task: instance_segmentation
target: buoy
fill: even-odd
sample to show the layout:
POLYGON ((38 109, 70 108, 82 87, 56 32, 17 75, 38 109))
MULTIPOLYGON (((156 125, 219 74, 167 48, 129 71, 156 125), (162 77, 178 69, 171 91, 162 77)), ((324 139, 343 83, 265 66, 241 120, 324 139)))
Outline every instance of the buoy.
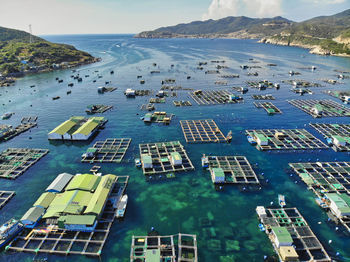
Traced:
POLYGON ((331 244, 332 242, 332 240, 329 240, 328 243, 331 244))
POLYGON ((319 220, 318 224, 322 224, 321 220, 320 222, 319 220))

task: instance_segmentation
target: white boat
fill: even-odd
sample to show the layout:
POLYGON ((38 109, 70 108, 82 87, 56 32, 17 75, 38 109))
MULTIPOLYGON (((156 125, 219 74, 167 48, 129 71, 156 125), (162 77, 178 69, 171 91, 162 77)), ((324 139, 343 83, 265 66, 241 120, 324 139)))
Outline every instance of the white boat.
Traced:
POLYGON ((123 195, 117 206, 117 212, 116 217, 119 218, 124 217, 124 216, 126 209, 128 200, 128 196, 126 194, 124 195, 123 195))
POLYGON ((278 194, 279 205, 283 208, 286 204, 285 200, 285 196, 280 194, 279 196, 278 194))

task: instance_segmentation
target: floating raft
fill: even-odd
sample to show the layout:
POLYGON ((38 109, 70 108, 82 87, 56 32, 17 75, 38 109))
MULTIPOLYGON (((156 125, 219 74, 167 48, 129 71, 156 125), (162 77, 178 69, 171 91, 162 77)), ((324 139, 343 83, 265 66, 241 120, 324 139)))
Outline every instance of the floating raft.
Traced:
POLYGON ((327 139, 332 139, 332 149, 336 151, 350 151, 350 124, 334 124, 314 123, 310 123, 310 126, 317 130, 320 133, 327 139), (340 142, 338 143, 334 143, 334 138, 340 142))
POLYGON ((323 91, 323 93, 327 94, 333 97, 337 98, 343 102, 345 101, 345 97, 350 97, 350 93, 349 91, 333 90, 326 90, 328 91, 323 91))
POLYGON ((237 99, 230 100, 230 97, 237 97, 234 95, 226 90, 210 91, 212 90, 195 90, 197 91, 189 92, 190 95, 195 101, 198 105, 214 105, 232 103, 237 103, 241 101, 243 100, 240 98, 238 96, 237 99))
POLYGON ((299 261, 322 262, 330 262, 332 261, 328 254, 304 218, 300 213, 297 208, 280 208, 276 209, 272 208, 265 208, 260 205, 257 210, 260 220, 266 230, 265 231, 269 238, 276 252, 279 257, 280 261, 289 261, 283 257, 295 256, 295 259, 291 260, 290 261, 299 261), (288 242, 290 241, 292 245, 286 246, 278 244, 281 242, 288 242), (282 239, 283 237, 283 241, 278 241, 278 237, 282 239))
POLYGON ((159 257, 161 261, 198 262, 198 258, 197 241, 196 235, 182 234, 180 233, 176 235, 162 236, 155 235, 141 236, 132 236, 130 255, 130 262, 148 261, 148 260, 152 255, 157 257, 157 262, 159 257))
POLYGON ((210 119, 204 120, 181 120, 180 122, 182 129, 184 135, 187 143, 226 143, 227 140, 221 131, 216 124, 214 120, 210 119))
POLYGON ((10 148, 0 153, 0 178, 15 179, 22 174, 29 168, 37 162, 50 151, 46 149, 38 149, 16 148, 10 148))
MULTIPOLYGON (((308 189, 312 190, 319 199, 323 199, 327 198, 327 194, 347 195, 349 198, 350 192, 350 162, 316 162, 312 163, 308 162, 309 163, 289 163, 289 165, 293 170, 302 180, 308 187, 308 189)), ((337 220, 350 232, 350 216, 343 216, 341 217, 337 216, 337 220)))
POLYGON ((103 105, 96 104, 92 105, 89 105, 86 110, 85 110, 87 114, 90 114, 103 113, 113 108, 113 106, 103 105))
POLYGON ((97 141, 92 147, 87 150, 87 154, 84 154, 81 161, 87 163, 97 163, 95 162, 104 163, 120 163, 122 160, 126 152, 129 147, 131 140, 130 138, 110 138, 103 141, 97 141), (91 157, 89 157, 89 152, 91 153, 91 157))
POLYGON ((165 103, 166 101, 166 99, 164 98, 150 98, 149 103, 165 103))
POLYGON ((246 134, 252 137, 257 143, 257 149, 262 150, 308 150, 323 149, 328 148, 328 146, 315 137, 306 130, 304 129, 263 129, 259 130, 246 130, 246 134))
POLYGON ((192 106, 192 103, 189 101, 173 101, 173 104, 178 107, 188 106, 192 106))
POLYGON ((156 143, 140 144, 139 146, 142 163, 142 167, 144 175, 153 175, 165 173, 182 172, 194 170, 194 167, 185 150, 182 144, 178 141, 173 141, 169 142, 162 142, 156 143), (172 159, 172 153, 178 153, 181 159, 181 163, 176 163, 172 159), (143 156, 147 156, 150 157, 151 162, 146 164, 143 160, 143 156))
MULTIPOLYGON (((108 236, 117 213, 117 208, 114 208, 112 204, 108 202, 104 209, 100 219, 97 223, 96 229, 92 232, 75 231, 71 231, 64 229, 58 229, 54 232, 49 232, 41 234, 30 234, 31 229, 24 229, 9 245, 8 251, 39 253, 44 253, 56 255, 83 255, 87 256, 100 257, 104 246, 108 236)), ((114 183, 110 198, 120 198, 124 193, 128 183, 129 176, 118 176, 116 182, 114 183)))
POLYGON ((0 191, 0 209, 4 207, 11 198, 16 194, 15 191, 0 191))
POLYGON ((21 124, 14 128, 8 125, 0 125, 0 132, 2 135, 0 138, 0 142, 3 141, 7 141, 20 134, 27 131, 32 128, 38 125, 37 124, 36 122, 27 122, 22 120, 21 124))
POLYGON ((236 184, 259 184, 258 178, 249 162, 246 157, 242 156, 208 156, 208 162, 209 170, 211 174, 212 181, 213 183, 236 184), (216 177, 216 170, 222 171, 224 175, 224 178, 216 177))
POLYGON ((282 114, 281 110, 274 105, 273 103, 269 102, 254 102, 254 104, 257 108, 261 108, 265 109, 266 112, 271 115, 272 114, 282 114))
POLYGON ((255 100, 275 100, 275 97, 271 95, 251 95, 251 97, 255 100))
POLYGON ((345 107, 345 106, 333 101, 334 100, 320 100, 308 99, 306 100, 289 100, 288 102, 294 106, 314 117, 339 117, 350 116, 350 108, 345 107))

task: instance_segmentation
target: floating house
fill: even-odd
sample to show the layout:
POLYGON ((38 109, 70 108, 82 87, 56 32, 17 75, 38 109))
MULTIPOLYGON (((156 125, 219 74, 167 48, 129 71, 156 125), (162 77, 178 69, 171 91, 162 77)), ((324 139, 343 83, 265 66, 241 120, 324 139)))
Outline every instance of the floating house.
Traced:
POLYGON ((214 168, 210 169, 210 171, 213 184, 214 183, 224 183, 225 181, 225 174, 222 168, 214 168))
POLYGON ((349 196, 345 193, 340 194, 334 193, 325 194, 327 195, 325 196, 329 199, 330 203, 329 207, 332 212, 333 213, 339 218, 341 218, 345 216, 350 216, 350 196, 349 196))
POLYGON ((44 208, 36 206, 33 206, 28 210, 20 220, 24 225, 27 228, 34 228, 42 217, 44 213, 44 208))
POLYGON ((125 93, 126 97, 135 97, 136 93, 135 90, 129 88, 127 89, 126 89, 125 93))
POLYGON ((177 152, 172 152, 170 155, 170 161, 173 166, 177 166, 182 165, 182 159, 181 155, 177 152))
POLYGON ((97 132, 107 121, 104 117, 95 117, 87 118, 75 116, 64 122, 53 130, 48 134, 48 139, 51 140, 87 140, 97 132))
POLYGON ((274 237, 273 241, 277 248, 279 248, 282 246, 292 246, 293 242, 293 240, 291 236, 286 227, 282 227, 275 226, 271 227, 272 233, 274 237))
POLYGON ((255 134, 257 144, 261 146, 266 145, 268 145, 268 138, 262 134, 255 134))
POLYGON ((152 168, 153 168, 153 161, 151 156, 146 154, 142 154, 141 157, 141 162, 143 166, 145 169, 152 168))
POLYGON ((66 173, 60 173, 55 179, 46 189, 47 192, 51 192, 58 193, 62 192, 62 191, 73 177, 73 175, 66 173))

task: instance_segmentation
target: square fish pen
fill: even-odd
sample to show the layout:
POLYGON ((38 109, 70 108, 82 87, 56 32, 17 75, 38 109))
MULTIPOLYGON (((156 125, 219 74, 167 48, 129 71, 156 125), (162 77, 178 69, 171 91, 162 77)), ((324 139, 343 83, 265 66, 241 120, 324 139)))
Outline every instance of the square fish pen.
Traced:
POLYGON ((246 130, 246 134, 250 136, 254 139, 257 144, 256 148, 259 150, 309 150, 324 149, 328 148, 328 146, 315 137, 306 130, 304 129, 262 129, 260 130, 246 130))
POLYGON ((87 163, 120 163, 122 160, 126 152, 129 147, 131 140, 130 138, 110 138, 103 141, 97 141, 94 146, 88 149, 87 153, 83 154, 81 161, 87 163))
POLYGON ((144 161, 142 161, 142 167, 144 175, 153 175, 165 173, 182 172, 194 170, 194 167, 185 150, 182 144, 178 141, 172 141, 170 142, 162 142, 156 143, 140 144, 139 146, 141 158, 142 156, 146 156, 150 157, 151 161, 150 165, 146 166, 145 165, 144 161), (172 156, 172 153, 178 153, 181 159, 181 163, 175 163, 171 160, 172 156))
POLYGON ((0 209, 4 207, 11 198, 16 194, 15 191, 0 191, 0 209))
MULTIPOLYGON (((208 166, 211 174, 214 168, 221 168, 225 175, 225 180, 221 183, 228 184, 237 184, 241 185, 250 184, 259 184, 258 178, 251 165, 245 156, 208 156, 208 166)), ((212 179, 213 183, 216 183, 214 178, 212 173, 212 179)))
POLYGON ((317 130, 320 133, 327 139, 332 139, 332 149, 336 151, 350 151, 350 124, 336 124, 314 123, 310 123, 310 126, 317 130), (334 138, 339 139, 337 140, 342 140, 342 142, 334 143, 334 138))
MULTIPOLYGON (((30 229, 25 229, 8 245, 8 251, 39 253, 43 253, 57 255, 82 255, 94 257, 100 257, 104 246, 117 213, 117 207, 115 207, 109 201, 105 207, 94 231, 90 232, 78 231, 72 231, 64 229, 59 229, 50 231, 43 229, 35 232, 30 229)), ((113 186, 111 194, 108 198, 115 198, 120 199, 124 193, 128 183, 129 176, 118 176, 113 186)))
POLYGON ((275 100, 275 97, 271 95, 251 95, 251 97, 255 100, 275 100))
MULTIPOLYGON (((301 179, 305 183, 309 189, 313 191, 316 196, 321 200, 325 195, 325 193, 330 193, 343 194, 350 195, 350 162, 313 162, 308 163, 289 163, 289 165, 293 170, 301 179)), ((350 217, 345 217, 345 216, 341 218, 337 217, 338 220, 343 224, 346 229, 350 232, 350 217)), ((319 206, 324 207, 324 204, 319 206)))
POLYGON ((216 124, 214 120, 210 119, 204 120, 181 120, 180 122, 182 129, 183 133, 187 143, 226 143, 227 141, 226 137, 223 134, 216 124))
POLYGON ((276 114, 282 114, 282 111, 273 104, 274 103, 268 102, 254 102, 254 105, 258 108, 263 108, 269 115, 276 114))
POLYGON ((313 232, 310 227, 297 208, 281 208, 277 209, 271 208, 264 209, 267 213, 263 215, 259 215, 260 220, 266 229, 265 231, 268 235, 270 240, 272 243, 275 250, 281 261, 284 261, 280 255, 279 248, 284 245, 277 246, 276 241, 277 243, 276 237, 273 232, 273 227, 283 228, 291 239, 292 244, 298 257, 298 261, 326 262, 330 262, 332 261, 328 254, 317 237, 313 232))
POLYGON ((10 148, 0 153, 0 178, 15 179, 22 174, 29 168, 37 162, 50 151, 46 149, 39 149, 17 148, 10 148))
POLYGON ((339 117, 350 116, 350 109, 345 106, 338 103, 332 100, 320 100, 308 99, 306 100, 289 100, 288 102, 299 109, 305 112, 314 117, 339 117))
POLYGON ((195 90, 197 91, 189 92, 190 95, 193 99, 198 105, 214 105, 232 103, 236 103, 240 101, 241 100, 230 100, 230 97, 235 95, 226 90, 195 90))
POLYGON ((176 235, 161 236, 157 235, 139 236, 132 236, 132 241, 130 255, 130 262, 149 261, 163 261, 176 262, 174 261, 183 262, 198 262, 198 258, 197 243, 196 235, 184 234, 180 233, 176 235))

